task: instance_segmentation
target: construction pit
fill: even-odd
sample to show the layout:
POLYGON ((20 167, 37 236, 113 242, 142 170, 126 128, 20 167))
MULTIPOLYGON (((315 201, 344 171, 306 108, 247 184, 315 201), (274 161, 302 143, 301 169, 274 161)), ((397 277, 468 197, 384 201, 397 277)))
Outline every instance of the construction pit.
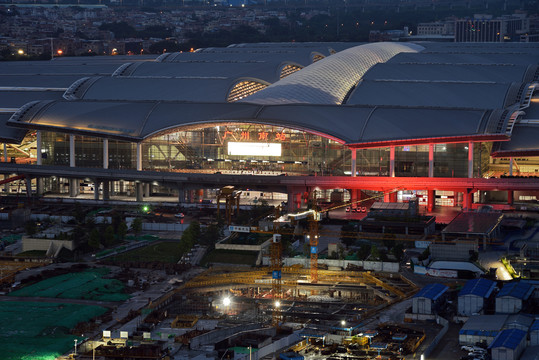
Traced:
POLYGON ((213 330, 204 328, 198 321, 213 319, 219 321, 219 327, 245 327, 257 324, 261 326, 292 327, 310 329, 320 332, 331 332, 345 338, 359 333, 365 320, 374 316, 388 306, 409 297, 417 291, 416 286, 398 273, 375 273, 363 271, 340 271, 318 270, 318 283, 309 282, 310 270, 295 266, 282 268, 281 279, 274 279, 271 272, 268 268, 257 270, 220 267, 214 267, 209 269, 148 305, 147 311, 153 311, 145 318, 141 328, 143 332, 158 328, 177 327, 186 329, 175 337, 175 342, 180 343, 191 349, 201 347, 197 340, 213 330), (345 321, 347 325, 343 327, 340 321, 345 321))

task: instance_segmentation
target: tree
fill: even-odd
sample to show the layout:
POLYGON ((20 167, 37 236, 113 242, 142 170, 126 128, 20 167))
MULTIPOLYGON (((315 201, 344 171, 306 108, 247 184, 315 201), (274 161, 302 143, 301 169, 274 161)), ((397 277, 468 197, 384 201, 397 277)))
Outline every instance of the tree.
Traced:
POLYGON ((142 230, 142 219, 137 217, 132 221, 131 228, 136 235, 138 235, 142 230))
POLYGON ((25 230, 27 234, 27 235, 32 236, 36 234, 37 232, 37 226, 35 221, 28 221, 25 225, 25 230))
POLYGON ((200 242, 205 245, 212 245, 216 243, 220 236, 221 231, 220 227, 216 224, 209 224, 203 232, 200 238, 200 242))
POLYGON ((403 248, 404 250, 404 248, 403 244, 396 244, 391 250, 391 252, 399 262, 403 259, 404 253, 403 248))
POLYGON ((125 222, 123 220, 118 226, 117 232, 118 238, 121 241, 123 241, 127 233, 128 229, 128 228, 125 222))
POLYGON ((98 229, 97 228, 93 228, 90 233, 88 244, 89 246, 95 249, 99 249, 100 245, 100 239, 101 237, 98 229))
POLYGON ((371 255, 373 259, 379 260, 380 258, 380 252, 377 246, 376 245, 372 245, 371 248, 371 255))
POLYGON ((86 212, 85 212, 80 204, 81 203, 75 202, 73 214, 73 216, 75 219, 77 223, 83 223, 86 217, 86 212))
POLYGON ((106 246, 110 246, 114 245, 115 241, 114 236, 114 230, 112 226, 113 225, 110 225, 106 227, 104 237, 104 241, 106 246))
POLYGON ((353 224, 349 223, 348 224, 344 224, 341 228, 341 236, 340 238, 343 244, 347 247, 349 247, 354 244, 356 239, 357 233, 355 230, 355 226, 353 224))
POLYGON ((359 260, 365 260, 371 253, 371 245, 367 244, 362 244, 357 252, 357 256, 359 260))

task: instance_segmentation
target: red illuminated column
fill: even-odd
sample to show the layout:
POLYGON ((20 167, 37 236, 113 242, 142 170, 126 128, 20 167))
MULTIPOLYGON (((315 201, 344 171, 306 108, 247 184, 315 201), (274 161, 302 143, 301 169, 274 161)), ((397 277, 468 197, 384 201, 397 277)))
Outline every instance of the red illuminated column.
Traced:
POLYGON ((357 149, 351 149, 351 176, 354 177, 356 176, 357 168, 357 160, 356 162, 357 156, 357 149))
POLYGON ((433 190, 428 190, 427 207, 427 211, 433 211, 433 210, 435 206, 435 191, 433 190))
POLYGON ((463 193, 463 210, 467 210, 468 211, 472 210, 473 198, 473 191, 472 193, 469 189, 464 192, 463 193))
POLYGON ((468 178, 473 178, 473 157, 474 147, 474 143, 470 141, 468 145, 468 178))
POLYGON ((391 202, 397 202, 397 192, 393 192, 389 194, 390 203, 391 202))
POLYGON ((390 177, 395 177, 395 148, 396 147, 392 146, 390 148, 390 168, 389 173, 390 171, 390 177))
POLYGON ((349 192, 350 190, 350 195, 352 204, 354 204, 358 199, 358 193, 356 189, 350 189, 349 192))
POLYGON ((294 200, 295 206, 295 210, 300 209, 301 205, 302 194, 300 193, 295 193, 294 196, 295 202, 294 200))
POLYGON ((509 205, 513 205, 514 193, 513 191, 509 190, 508 193, 508 203, 509 205))
POLYGON ((429 144, 429 169, 428 176, 430 177, 434 177, 434 144, 429 144))
POLYGON ((390 197, 389 193, 385 193, 384 196, 384 202, 390 202, 390 197))

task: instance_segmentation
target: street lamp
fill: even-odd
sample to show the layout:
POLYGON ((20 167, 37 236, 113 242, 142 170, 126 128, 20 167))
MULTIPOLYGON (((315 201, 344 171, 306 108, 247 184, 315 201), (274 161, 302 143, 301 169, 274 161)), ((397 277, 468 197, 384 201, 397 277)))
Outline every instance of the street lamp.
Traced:
POLYGON ((77 355, 77 347, 78 339, 74 339, 74 355, 77 355))
POLYGON ((279 300, 276 300, 274 304, 276 308, 279 308, 280 306, 281 305, 279 300))
POLYGON ((231 301, 230 297, 225 297, 223 300, 223 304, 226 308, 226 313, 228 316, 228 311, 230 303, 231 305, 231 301))

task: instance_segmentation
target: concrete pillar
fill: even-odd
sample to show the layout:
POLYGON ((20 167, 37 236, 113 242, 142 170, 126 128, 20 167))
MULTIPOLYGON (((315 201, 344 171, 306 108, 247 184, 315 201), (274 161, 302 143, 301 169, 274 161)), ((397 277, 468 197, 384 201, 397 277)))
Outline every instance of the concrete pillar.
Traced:
POLYGON ((513 205, 514 197, 514 192, 511 190, 510 190, 506 193, 508 193, 508 203, 509 205, 513 205))
POLYGON ((125 184, 124 180, 120 180, 119 183, 119 192, 123 194, 125 191, 125 184))
POLYGON ((76 166, 75 161, 75 136, 73 135, 69 135, 69 151, 70 167, 74 167, 76 166))
POLYGON ((43 195, 44 191, 44 189, 43 178, 38 178, 40 177, 36 178, 36 195, 40 197, 41 196, 43 195))
POLYGON ((141 143, 137 143, 136 148, 136 161, 137 171, 142 171, 142 147, 141 143))
POLYGON ((8 143, 5 143, 3 144, 4 162, 8 162, 7 144, 8 143))
POLYGON ((351 176, 354 177, 356 176, 357 168, 357 149, 351 149, 351 176))
POLYGON ((100 183, 97 179, 95 180, 94 181, 94 200, 99 200, 100 198, 99 191, 99 187, 100 183))
MULTIPOLYGON (((76 166, 75 155, 75 135, 70 134, 72 135, 69 135, 69 155, 70 167, 74 167, 76 166)), ((71 197, 77 197, 80 191, 78 179, 70 179, 69 182, 69 196, 71 197)))
MULTIPOLYGON (((36 135, 36 164, 38 165, 42 165, 42 134, 40 130, 37 130, 36 135)), ((37 179, 36 177, 36 195, 38 196, 42 196, 43 194, 43 179, 38 177, 37 179)))
POLYGON ((25 179, 26 187, 27 198, 32 196, 32 187, 31 178, 27 176, 25 179))
POLYGON ((69 179, 69 196, 72 197, 76 197, 78 196, 80 191, 78 179, 69 179))
POLYGON ((394 146, 390 146, 390 167, 389 174, 390 172, 390 177, 395 177, 395 148, 394 146))
POLYGON ((474 143, 470 141, 468 145, 468 178, 473 178, 473 170, 474 164, 473 159, 474 147, 474 143))
POLYGON ((104 138, 106 139, 103 139, 103 167, 104 169, 108 169, 109 167, 109 146, 108 139, 104 138))
POLYGON ((433 190, 428 190, 427 209, 427 211, 433 211, 433 210, 435 207, 435 191, 433 190))
POLYGON ((42 165, 42 135, 40 130, 37 130, 36 135, 36 164, 38 165, 42 165))
POLYGON ((429 144, 429 167, 428 176, 430 177, 434 177, 434 144, 429 144))
POLYGON ((513 176, 513 157, 510 157, 509 166, 509 176, 513 176))
POLYGON ((144 191, 143 196, 145 197, 149 197, 150 195, 150 184, 148 183, 144 183, 144 188, 143 186, 144 191))
POLYGON ((143 200, 143 184, 140 182, 136 182, 135 185, 135 191, 136 201, 138 202, 142 202, 143 200))
POLYGON ((103 181, 103 200, 110 200, 110 195, 109 191, 110 187, 110 181, 103 181))
POLYGON ((180 204, 185 202, 185 192, 183 188, 181 187, 179 188, 178 189, 178 201, 180 204))

